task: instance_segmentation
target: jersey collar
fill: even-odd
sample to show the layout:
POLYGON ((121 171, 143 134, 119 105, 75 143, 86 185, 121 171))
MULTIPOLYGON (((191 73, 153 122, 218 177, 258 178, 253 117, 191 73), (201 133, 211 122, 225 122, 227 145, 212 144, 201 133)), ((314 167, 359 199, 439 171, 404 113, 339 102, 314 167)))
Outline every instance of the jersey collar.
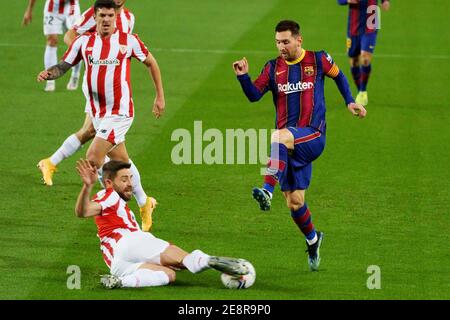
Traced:
POLYGON ((293 61, 286 61, 285 59, 286 64, 291 65, 297 64, 301 62, 305 56, 306 52, 306 51, 304 48, 300 57, 293 61))

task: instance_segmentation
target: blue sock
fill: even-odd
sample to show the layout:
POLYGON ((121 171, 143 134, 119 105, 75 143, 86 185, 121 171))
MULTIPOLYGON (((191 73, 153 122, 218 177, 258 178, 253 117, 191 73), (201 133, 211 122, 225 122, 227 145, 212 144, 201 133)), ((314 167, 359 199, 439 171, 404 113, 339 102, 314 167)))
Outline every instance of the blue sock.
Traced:
POLYGON ((371 64, 367 65, 369 66, 362 66, 361 69, 361 76, 360 87, 359 91, 365 91, 367 90, 367 86, 371 71, 371 64))
POLYGON ((269 192, 273 193, 275 186, 284 170, 285 169, 288 157, 288 151, 287 147, 283 144, 273 142, 271 145, 271 153, 268 165, 266 171, 266 175, 265 175, 263 188, 269 192))
POLYGON ((361 77, 361 70, 359 66, 355 67, 351 67, 352 78, 353 78, 355 84, 357 89, 359 90, 361 77))
POLYGON ((314 239, 314 238, 316 234, 315 228, 312 222, 311 215, 306 203, 305 202, 304 206, 295 211, 291 211, 291 216, 297 225, 301 232, 305 235, 306 239, 310 240, 314 239))

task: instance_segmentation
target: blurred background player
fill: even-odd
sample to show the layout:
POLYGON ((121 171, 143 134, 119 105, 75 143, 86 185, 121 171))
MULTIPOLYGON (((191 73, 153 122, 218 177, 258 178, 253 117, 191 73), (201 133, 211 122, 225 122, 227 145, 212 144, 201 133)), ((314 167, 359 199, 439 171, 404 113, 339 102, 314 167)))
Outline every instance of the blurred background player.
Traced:
MULTIPOLYGON (((75 133, 66 138, 63 143, 49 158, 43 159, 39 162, 38 166, 42 173, 44 183, 48 186, 53 186, 53 175, 57 170, 57 166, 65 159, 71 156, 75 153, 87 142, 94 138, 96 132, 93 126, 91 118, 89 114, 90 110, 90 106, 86 103, 85 113, 86 113, 84 122, 81 128, 75 133)), ((94 5, 82 14, 82 18, 74 25, 72 29, 68 30, 63 39, 69 48, 77 36, 91 32, 95 32, 96 28, 96 23, 94 17, 94 5)), ((116 23, 117 29, 122 32, 131 34, 133 30, 135 20, 134 16, 129 10, 124 7, 126 0, 113 0, 118 7, 118 13, 116 23)), ((135 176, 139 174, 136 170, 134 164, 132 166, 135 176)), ((74 68, 80 69, 82 64, 78 63, 74 68)), ((54 65, 58 62, 56 61, 45 69, 54 65)), ((78 80, 75 85, 78 86, 78 80)))
POLYGON ((271 91, 276 110, 276 131, 272 134, 271 145, 271 153, 267 169, 263 188, 253 188, 253 196, 258 202, 262 211, 270 208, 272 194, 275 186, 278 181, 284 194, 292 218, 306 239, 309 266, 311 271, 317 271, 320 263, 320 248, 324 233, 315 230, 309 210, 305 201, 305 191, 309 187, 312 173, 312 162, 320 156, 325 146, 326 128, 325 115, 324 82, 325 76, 332 78, 335 82, 346 103, 348 110, 354 115, 358 115, 362 118, 366 115, 366 111, 362 105, 355 104, 346 77, 334 62, 330 55, 323 51, 309 51, 302 48, 303 39, 300 33, 300 27, 296 21, 285 20, 278 23, 275 29, 275 38, 279 56, 267 62, 258 78, 253 83, 248 73, 249 69, 246 57, 233 63, 233 67, 242 88, 249 101, 254 102, 260 100, 266 92, 271 91))
MULTIPOLYGON (((371 66, 372 57, 375 47, 380 18, 378 15, 378 4, 379 0, 338 0, 339 5, 348 5, 349 9, 347 35, 347 47, 352 76, 358 91, 356 98, 356 102, 365 106, 368 102, 367 86, 372 67, 371 66)), ((386 11, 390 9, 390 2, 387 0, 381 0, 381 8, 386 11)))
MULTIPOLYGON (((95 11, 96 31, 78 37, 67 51, 59 64, 41 72, 38 76, 38 81, 56 79, 62 76, 73 66, 77 64, 83 59, 85 63, 86 71, 83 84, 85 97, 96 133, 95 137, 87 152, 87 157, 100 171, 107 155, 112 159, 130 162, 125 145, 125 136, 133 121, 134 115, 134 107, 131 90, 130 75, 130 65, 132 57, 144 63, 148 70, 156 90, 156 95, 153 106, 153 113, 157 118, 163 113, 165 105, 164 93, 159 66, 153 56, 137 36, 121 32, 115 28, 117 13, 117 7, 112 0, 96 0, 95 5, 95 11)), ((151 214, 156 203, 154 199, 147 196, 142 187, 138 171, 134 167, 134 194, 141 209, 142 222, 144 231, 148 231, 152 224, 151 214)))
POLYGON ((127 204, 132 195, 132 176, 129 163, 117 161, 110 161, 103 166, 103 182, 105 189, 98 192, 91 202, 90 197, 93 187, 97 181, 97 171, 88 160, 80 160, 77 164, 77 170, 83 182, 83 185, 78 197, 75 209, 77 216, 81 218, 95 217, 95 222, 98 229, 97 235, 100 240, 103 258, 109 269, 111 274, 102 276, 101 283, 108 289, 124 287, 145 287, 166 285, 175 281, 175 270, 186 269, 195 274, 205 270, 211 268, 234 275, 243 275, 248 273, 247 267, 241 263, 246 260, 230 258, 210 256, 199 250, 189 253, 178 247, 154 236, 150 233, 141 231, 137 224, 133 213, 129 208, 127 204))
MULTIPOLYGON (((58 35, 62 35, 66 31, 72 28, 73 26, 80 17, 80 9, 78 0, 46 0, 44 8, 44 16, 43 25, 44 34, 47 39, 47 43, 44 56, 44 65, 46 69, 58 63, 57 51, 58 39, 58 35)), ((67 90, 75 90, 78 85, 78 81, 80 74, 80 66, 77 66, 72 69, 72 74, 67 86, 67 90)), ((31 23, 32 21, 33 10, 36 0, 29 0, 23 19, 23 25, 25 26, 31 23)), ((45 91, 50 92, 55 91, 55 80, 50 80, 46 82, 45 91)))
MULTIPOLYGON (((64 40, 67 45, 70 46, 75 38, 79 35, 81 35, 87 32, 94 32, 96 28, 96 25, 94 17, 94 6, 92 6, 84 12, 83 11, 82 17, 71 29, 67 31, 64 37, 64 40)), ((116 26, 119 31, 126 33, 132 33, 134 26, 135 22, 135 18, 134 14, 124 7, 127 0, 114 0, 114 1, 118 8, 118 14, 116 22, 116 26)))

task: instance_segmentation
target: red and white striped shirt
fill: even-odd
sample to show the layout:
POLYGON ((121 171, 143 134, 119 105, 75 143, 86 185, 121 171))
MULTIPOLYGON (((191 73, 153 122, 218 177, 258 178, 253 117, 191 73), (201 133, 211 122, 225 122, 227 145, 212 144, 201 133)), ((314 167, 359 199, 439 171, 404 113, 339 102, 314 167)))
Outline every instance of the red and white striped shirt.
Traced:
POLYGON ((46 0, 45 9, 45 13, 59 14, 63 14, 74 15, 76 6, 77 7, 79 7, 79 1, 77 0, 46 0))
MULTIPOLYGON (((87 32, 96 32, 96 23, 94 17, 94 8, 93 6, 87 10, 82 14, 82 18, 79 23, 77 23, 72 27, 79 35, 83 34, 87 32)), ((132 33, 134 27, 135 19, 134 15, 127 9, 123 8, 120 13, 117 17, 116 24, 117 29, 122 32, 127 33, 132 33)))
POLYGON ((63 60, 71 65, 75 65, 82 59, 84 60, 86 69, 83 81, 83 89, 86 99, 86 111, 89 111, 92 117, 97 118, 102 118, 106 116, 118 115, 122 115, 130 117, 134 117, 134 102, 133 104, 130 76, 130 70, 131 58, 133 57, 143 62, 150 52, 136 34, 131 35, 116 30, 110 37, 102 38, 96 32, 82 35, 77 37, 64 55, 63 60))
POLYGON ((102 209, 101 215, 95 217, 95 221, 98 231, 97 236, 99 237, 101 244, 100 248, 105 262, 109 268, 114 257, 114 250, 119 240, 124 236, 124 235, 141 230, 132 211, 129 208, 126 202, 120 197, 118 193, 111 188, 105 189, 97 193, 93 200, 101 205, 102 209))

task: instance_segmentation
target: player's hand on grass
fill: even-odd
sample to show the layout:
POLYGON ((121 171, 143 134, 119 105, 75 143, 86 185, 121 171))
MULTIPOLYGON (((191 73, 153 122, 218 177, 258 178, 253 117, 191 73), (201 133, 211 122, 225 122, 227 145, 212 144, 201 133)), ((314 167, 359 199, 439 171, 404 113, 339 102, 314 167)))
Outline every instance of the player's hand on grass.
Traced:
POLYGON ((247 74, 249 70, 248 62, 246 58, 244 57, 243 59, 236 61, 233 64, 233 68, 236 75, 240 75, 247 74))
POLYGON ((388 1, 384 1, 381 5, 382 10, 387 11, 390 9, 390 2, 388 1))
POLYGON ((349 111, 355 116, 359 116, 360 118, 364 118, 367 114, 367 110, 365 109, 363 105, 355 103, 351 103, 347 105, 349 111))
POLYGON ((86 159, 81 159, 77 162, 77 166, 76 168, 82 180, 85 185, 91 186, 95 184, 98 178, 97 170, 96 167, 93 167, 90 162, 86 159))
POLYGON ((164 97, 156 97, 154 101, 152 112, 157 119, 161 117, 164 112, 165 108, 165 101, 164 97))

